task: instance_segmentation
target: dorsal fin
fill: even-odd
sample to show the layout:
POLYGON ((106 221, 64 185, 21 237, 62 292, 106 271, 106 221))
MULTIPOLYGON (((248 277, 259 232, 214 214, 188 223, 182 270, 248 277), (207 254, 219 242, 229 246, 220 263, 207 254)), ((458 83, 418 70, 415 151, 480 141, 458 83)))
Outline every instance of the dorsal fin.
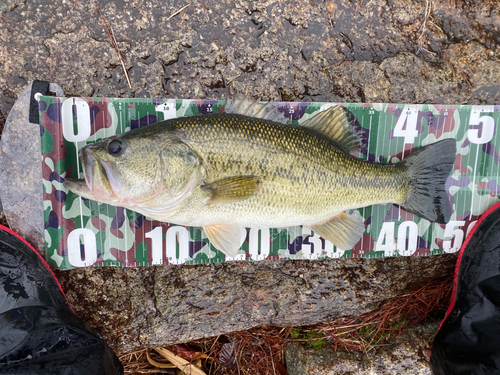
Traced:
POLYGON ((283 124, 291 124, 291 120, 285 117, 279 110, 278 105, 272 102, 263 103, 259 100, 254 100, 246 96, 243 97, 239 96, 238 97, 227 99, 225 106, 225 112, 231 114, 239 114, 251 117, 263 119, 272 121, 283 124))
POLYGON ((350 153, 361 150, 361 139, 360 135, 356 134, 350 126, 346 112, 341 107, 336 105, 321 112, 312 117, 301 124, 302 127, 312 129, 321 133, 333 140, 347 152, 350 153))

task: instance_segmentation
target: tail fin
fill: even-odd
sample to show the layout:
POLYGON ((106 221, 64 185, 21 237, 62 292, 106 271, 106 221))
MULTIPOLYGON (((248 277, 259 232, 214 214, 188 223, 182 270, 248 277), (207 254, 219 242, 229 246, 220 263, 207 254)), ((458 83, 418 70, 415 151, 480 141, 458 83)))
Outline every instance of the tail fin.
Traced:
POLYGON ((408 197, 406 201, 402 206, 407 210, 424 218, 430 221, 443 224, 449 221, 451 214, 451 206, 445 188, 445 183, 453 166, 456 154, 456 140, 452 139, 446 139, 439 142, 423 147, 401 162, 407 166, 410 178, 410 187, 408 197))

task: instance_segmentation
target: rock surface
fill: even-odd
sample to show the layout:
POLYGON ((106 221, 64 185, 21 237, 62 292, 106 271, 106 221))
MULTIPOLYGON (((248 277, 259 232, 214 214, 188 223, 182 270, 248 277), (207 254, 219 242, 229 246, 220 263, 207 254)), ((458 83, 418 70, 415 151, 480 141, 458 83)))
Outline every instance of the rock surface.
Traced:
MULTIPOLYGON (((0 143, 0 197, 2 201, 2 209, 8 219, 9 227, 19 233, 44 255, 44 230, 43 207, 40 203, 43 199, 41 186, 42 176, 41 168, 42 158, 40 151, 41 144, 38 125, 29 123, 29 107, 31 91, 31 83, 23 92, 15 103, 9 114, 7 123, 4 129, 0 143)), ((63 95, 62 89, 56 85, 51 85, 50 89, 58 95, 63 95)))
POLYGON ((366 354, 355 352, 336 352, 328 348, 315 352, 307 351, 298 343, 288 344, 286 351, 287 375, 344 375, 355 374, 360 375, 383 374, 432 375, 428 360, 432 341, 440 324, 436 322, 422 326, 416 326, 411 328, 397 339, 389 346, 380 347, 370 351, 366 354))
MULTIPOLYGON (((0 127, 30 80, 41 79, 58 83, 67 95, 84 96, 190 98, 219 98, 247 90, 252 96, 267 99, 317 101, 500 104, 500 18, 497 0, 462 1, 392 0, 351 1, 335 0, 195 1, 177 15, 171 16, 188 3, 179 1, 139 0, 94 1, 0 0, 0 91, 0 127), (112 45, 95 4, 98 4, 122 51, 132 87, 128 87, 118 55, 112 45)), ((424 258, 364 259, 216 264, 191 267, 167 267, 132 269, 83 269, 57 273, 76 312, 101 333, 118 354, 144 347, 189 340, 262 324, 291 325, 310 324, 342 316, 359 314, 375 308, 384 300, 452 272, 455 255, 424 258)), ((12 148, 16 142, 19 152, 9 151, 10 162, 2 155, 2 166, 9 166, 19 160, 36 165, 38 154, 24 136, 6 133, 2 137, 12 148)), ((1 177, 9 185, 0 192, 19 190, 26 202, 37 198, 26 189, 41 189, 41 182, 21 174, 1 177)), ((18 211, 11 209, 7 217, 15 229, 19 220, 30 220, 36 213, 28 209, 23 212, 21 202, 18 211)), ((22 234, 41 249, 43 240, 41 222, 22 234)), ((3 200, 4 207, 15 207, 11 201, 3 200)))
POLYGON ((431 280, 453 272, 455 255, 446 255, 420 258, 345 259, 322 261, 272 261, 248 263, 243 262, 190 266, 131 268, 82 269, 56 272, 70 302, 78 315, 98 330, 117 353, 123 353, 146 347, 152 347, 164 344, 183 342, 263 325, 293 326, 308 325, 345 316, 356 316, 374 309, 389 298, 397 296, 405 290, 421 287, 431 280))
POLYGON ((496 0, 461 1, 393 0, 352 1, 340 0, 298 0, 249 1, 245 0, 194 1, 177 15, 171 16, 189 2, 180 1, 142 0, 92 1, 0 0, 0 62, 3 72, 0 81, 3 95, 0 99, 0 115, 5 116, 28 82, 34 79, 42 79, 60 84, 67 95, 77 96, 215 98, 247 90, 254 96, 269 99, 316 101, 442 103, 449 104, 499 103, 500 67, 500 11, 496 0), (118 55, 110 40, 96 6, 100 8, 122 51, 132 87, 128 87, 118 55))

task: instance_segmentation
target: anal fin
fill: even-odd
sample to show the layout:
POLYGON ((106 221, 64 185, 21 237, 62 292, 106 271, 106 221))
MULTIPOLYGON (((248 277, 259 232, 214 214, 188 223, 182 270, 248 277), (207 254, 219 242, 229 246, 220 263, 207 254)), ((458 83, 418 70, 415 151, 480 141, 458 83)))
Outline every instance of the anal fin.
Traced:
POLYGON ((364 232, 365 228, 363 221, 344 212, 343 212, 328 221, 310 226, 311 229, 325 239, 330 241, 341 250, 345 250, 352 249, 362 236, 364 232))
POLYGON ((213 225, 205 226, 203 229, 212 245, 225 254, 232 257, 236 256, 238 251, 245 240, 245 234, 244 234, 241 226, 237 224, 215 224, 213 225))

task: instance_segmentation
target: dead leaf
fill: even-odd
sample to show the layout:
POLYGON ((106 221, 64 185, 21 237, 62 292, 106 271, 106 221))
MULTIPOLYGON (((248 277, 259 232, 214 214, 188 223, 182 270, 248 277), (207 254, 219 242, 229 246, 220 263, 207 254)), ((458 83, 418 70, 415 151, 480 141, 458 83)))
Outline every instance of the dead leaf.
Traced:
POLYGON ((156 367, 161 368, 176 368, 177 366, 172 363, 162 363, 155 361, 152 359, 151 358, 147 350, 146 352, 146 356, 149 363, 156 367))
POLYGON ((191 362, 195 357, 196 353, 192 348, 187 345, 183 344, 174 344, 173 346, 175 353, 175 354, 184 359, 191 362))
POLYGON ((164 348, 155 348, 156 351, 185 373, 189 375, 207 375, 204 371, 182 358, 176 355, 170 351, 164 348))
POLYGON ((236 368, 236 360, 235 356, 236 348, 237 345, 236 342, 228 342, 230 343, 225 343, 223 344, 218 357, 218 360, 221 365, 229 369, 233 369, 236 368))
POLYGON ((276 366, 280 374, 281 375, 287 375, 287 371, 283 365, 284 364, 279 363, 278 362, 276 366))

